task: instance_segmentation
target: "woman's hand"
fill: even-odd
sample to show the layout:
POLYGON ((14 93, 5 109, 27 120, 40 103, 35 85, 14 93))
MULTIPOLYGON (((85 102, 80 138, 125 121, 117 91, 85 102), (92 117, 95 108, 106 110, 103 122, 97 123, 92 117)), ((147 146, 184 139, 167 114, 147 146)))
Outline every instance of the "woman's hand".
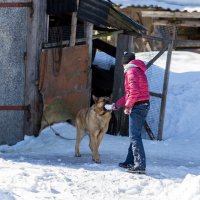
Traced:
POLYGON ((131 113, 132 109, 132 107, 125 107, 124 112, 124 114, 129 115, 131 113))

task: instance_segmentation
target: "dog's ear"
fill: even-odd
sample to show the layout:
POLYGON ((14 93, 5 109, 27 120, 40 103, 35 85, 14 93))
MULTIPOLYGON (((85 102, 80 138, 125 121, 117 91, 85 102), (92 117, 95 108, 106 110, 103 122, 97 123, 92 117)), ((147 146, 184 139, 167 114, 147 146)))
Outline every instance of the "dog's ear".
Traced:
POLYGON ((94 102, 97 102, 98 98, 94 95, 92 95, 94 102))

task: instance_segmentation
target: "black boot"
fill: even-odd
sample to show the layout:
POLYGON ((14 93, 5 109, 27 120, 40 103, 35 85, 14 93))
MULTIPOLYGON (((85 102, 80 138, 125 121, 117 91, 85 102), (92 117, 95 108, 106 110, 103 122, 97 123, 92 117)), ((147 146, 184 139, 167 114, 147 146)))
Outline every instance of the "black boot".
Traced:
POLYGON ((131 166, 132 165, 125 162, 121 162, 123 163, 119 163, 119 167, 126 168, 130 168, 131 166))
POLYGON ((146 174, 145 171, 145 169, 138 169, 140 168, 137 169, 133 167, 128 167, 128 168, 127 172, 135 174, 146 174))

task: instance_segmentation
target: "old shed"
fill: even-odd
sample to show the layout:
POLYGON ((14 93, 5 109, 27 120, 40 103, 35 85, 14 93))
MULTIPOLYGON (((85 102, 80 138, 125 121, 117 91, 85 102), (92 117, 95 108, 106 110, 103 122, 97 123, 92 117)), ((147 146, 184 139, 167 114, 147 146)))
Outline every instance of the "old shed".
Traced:
MULTIPOLYGON (((23 139, 25 135, 38 135, 41 128, 41 122, 43 117, 43 127, 51 123, 60 121, 73 120, 78 109, 90 105, 92 71, 91 66, 94 49, 99 49, 106 51, 111 54, 117 50, 110 45, 105 46, 100 37, 122 33, 135 33, 140 34, 146 32, 146 28, 139 23, 120 12, 115 9, 110 1, 98 0, 84 0, 74 1, 55 0, 39 1, 37 0, 16 2, 16 1, 7 0, 0 3, 0 27, 1 49, 0 55, 1 79, 2 83, 0 87, 1 94, 0 99, 0 144, 7 144, 12 145, 23 139), (56 117, 52 121, 43 113, 55 114, 56 117), (94 39, 97 39, 95 43, 93 43, 94 39)), ((123 55, 123 50, 131 49, 128 35, 122 36, 126 38, 122 48, 118 54, 118 58, 123 55)))

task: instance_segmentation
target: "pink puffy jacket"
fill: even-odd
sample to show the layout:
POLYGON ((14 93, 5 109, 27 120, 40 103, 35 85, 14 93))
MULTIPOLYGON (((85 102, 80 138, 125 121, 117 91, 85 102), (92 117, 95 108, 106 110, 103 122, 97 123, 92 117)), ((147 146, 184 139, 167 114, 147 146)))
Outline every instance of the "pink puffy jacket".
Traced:
POLYGON ((125 80, 124 79, 125 92, 125 96, 121 97, 116 103, 117 108, 124 107, 122 106, 129 107, 133 107, 136 102, 140 101, 149 100, 149 93, 147 77, 146 78, 145 71, 147 70, 146 66, 143 61, 139 60, 133 60, 128 63, 128 64, 124 66, 125 80))

